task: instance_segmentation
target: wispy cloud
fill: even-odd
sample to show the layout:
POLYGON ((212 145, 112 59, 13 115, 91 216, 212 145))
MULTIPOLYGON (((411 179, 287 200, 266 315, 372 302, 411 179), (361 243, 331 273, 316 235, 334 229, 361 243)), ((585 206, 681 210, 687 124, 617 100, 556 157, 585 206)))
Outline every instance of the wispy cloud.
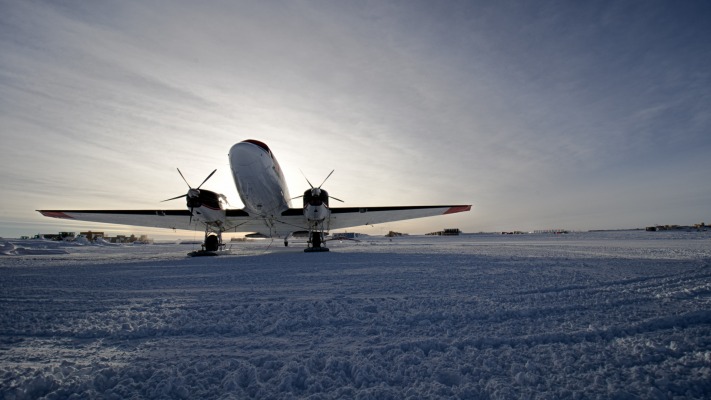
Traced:
MULTIPOLYGON (((315 180, 337 168, 328 189, 352 205, 474 202, 476 210, 461 220, 464 230, 530 228, 571 223, 577 228, 646 224, 659 213, 681 223, 703 217, 708 190, 702 188, 699 171, 709 171, 709 96, 708 7, 702 4, 567 3, 389 2, 308 2, 164 3, 147 1, 138 3, 61 3, 23 2, 3 5, 0 15, 0 107, 2 184, 44 206, 148 207, 184 189, 175 166, 199 180, 215 167, 220 170, 212 183, 239 205, 227 168, 226 150, 237 141, 254 137, 268 142, 284 167, 293 194, 306 187, 299 169, 315 180), (677 196, 699 199, 681 209, 667 196, 650 202, 652 188, 672 186, 677 196), (625 219, 632 209, 649 211, 625 219)), ((1 217, 38 218, 23 204, 3 200, 1 217)), ((426 230, 439 221, 401 225, 426 230)))

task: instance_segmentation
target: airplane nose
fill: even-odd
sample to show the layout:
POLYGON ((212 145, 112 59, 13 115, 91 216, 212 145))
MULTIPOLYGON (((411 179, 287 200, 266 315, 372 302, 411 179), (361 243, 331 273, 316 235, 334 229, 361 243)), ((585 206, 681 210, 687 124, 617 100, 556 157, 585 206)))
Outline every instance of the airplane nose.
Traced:
POLYGON ((240 142, 231 147, 229 155, 232 165, 248 166, 260 161, 260 159, 263 155, 264 151, 257 146, 249 143, 240 142))

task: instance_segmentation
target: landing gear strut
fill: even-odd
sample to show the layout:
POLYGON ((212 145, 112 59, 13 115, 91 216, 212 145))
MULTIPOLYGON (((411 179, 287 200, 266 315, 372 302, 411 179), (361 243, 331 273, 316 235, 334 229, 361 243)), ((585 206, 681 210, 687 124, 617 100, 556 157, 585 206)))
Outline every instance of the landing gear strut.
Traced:
POLYGON ((201 245, 202 249, 188 253, 187 255, 191 257, 202 256, 216 256, 223 252, 225 245, 222 240, 221 231, 211 231, 210 227, 206 226, 204 243, 201 245))
POLYGON ((322 246, 323 242, 323 237, 324 235, 322 227, 321 229, 311 229, 309 232, 309 238, 307 246, 309 246, 303 252, 327 252, 330 250, 326 247, 322 246))

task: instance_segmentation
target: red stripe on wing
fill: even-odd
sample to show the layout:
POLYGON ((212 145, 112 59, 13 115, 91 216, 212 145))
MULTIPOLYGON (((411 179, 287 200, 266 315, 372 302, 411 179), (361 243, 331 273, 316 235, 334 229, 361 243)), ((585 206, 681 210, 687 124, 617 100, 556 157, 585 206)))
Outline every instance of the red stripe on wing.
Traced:
POLYGON ((60 211, 40 211, 41 214, 47 217, 58 218, 68 219, 72 219, 74 218, 60 211))
POLYGON ((465 205, 461 206, 456 206, 450 207, 446 212, 445 210, 444 215, 449 214, 470 211, 472 206, 470 205, 465 205))

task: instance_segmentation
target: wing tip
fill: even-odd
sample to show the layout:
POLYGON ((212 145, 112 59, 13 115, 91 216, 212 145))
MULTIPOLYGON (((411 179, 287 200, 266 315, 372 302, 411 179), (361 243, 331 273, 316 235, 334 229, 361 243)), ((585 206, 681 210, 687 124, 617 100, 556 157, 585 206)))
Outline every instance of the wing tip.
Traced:
POLYGON ((451 206, 448 210, 444 212, 444 215, 457 213, 462 212, 466 212, 471 210, 472 205, 459 205, 455 206, 451 206))
POLYGON ((53 218, 70 219, 75 219, 64 212, 60 211, 40 210, 35 210, 39 212, 44 216, 53 218))

